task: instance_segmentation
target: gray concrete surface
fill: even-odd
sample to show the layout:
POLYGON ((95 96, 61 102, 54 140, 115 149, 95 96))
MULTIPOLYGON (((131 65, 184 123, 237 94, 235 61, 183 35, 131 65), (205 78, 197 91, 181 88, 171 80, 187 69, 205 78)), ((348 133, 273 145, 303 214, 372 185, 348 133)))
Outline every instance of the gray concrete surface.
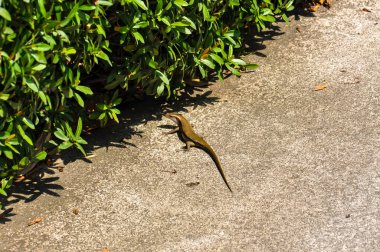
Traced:
POLYGON ((0 251, 101 251, 106 247, 111 251, 380 251, 380 16, 380 0, 337 0, 331 10, 318 12, 315 17, 301 17, 288 25, 280 24, 282 34, 264 42, 266 48, 260 52, 267 56, 248 55, 246 59, 262 64, 258 71, 244 74, 240 79, 233 77, 211 87, 212 93, 202 102, 199 98, 185 104, 188 110, 185 114, 198 132, 211 144, 219 155, 227 177, 234 193, 229 193, 209 157, 200 150, 193 149, 189 152, 176 151, 183 145, 175 135, 163 136, 164 126, 172 123, 162 118, 156 108, 142 109, 137 105, 135 109, 139 113, 137 122, 127 119, 120 125, 95 132, 91 142, 96 148, 89 162, 77 160, 68 164, 63 171, 44 177, 45 184, 40 194, 18 195, 27 198, 11 206, 15 209, 4 224, 0 224, 0 251), (43 222, 27 227, 28 223, 38 216, 44 217, 43 222), (313 87, 321 83, 327 83, 327 89, 316 92, 313 87), (75 207, 80 211, 76 216, 72 211, 75 207), (117 139, 126 138, 123 144, 117 139), (198 181, 199 185, 187 186, 198 181), (361 11, 365 7, 372 12, 361 11))

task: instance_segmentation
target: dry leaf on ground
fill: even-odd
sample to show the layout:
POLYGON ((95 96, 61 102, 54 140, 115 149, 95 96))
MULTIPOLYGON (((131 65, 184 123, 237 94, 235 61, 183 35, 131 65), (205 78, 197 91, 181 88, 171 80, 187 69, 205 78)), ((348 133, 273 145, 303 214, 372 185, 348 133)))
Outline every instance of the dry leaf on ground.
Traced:
POLYGON ((28 222, 28 226, 31 226, 36 224, 42 221, 43 219, 43 217, 38 217, 36 218, 32 221, 29 223, 28 222))
POLYGON ((331 8, 332 4, 333 1, 331 0, 320 0, 316 1, 313 1, 311 6, 308 9, 308 11, 312 12, 316 12, 321 6, 325 6, 327 8, 331 8))
POLYGON ((315 85, 314 91, 319 91, 324 89, 327 88, 328 85, 323 83, 321 84, 320 84, 316 86, 315 85))
POLYGON ((190 182, 185 184, 187 185, 185 186, 192 187, 196 186, 200 184, 200 182, 190 182))

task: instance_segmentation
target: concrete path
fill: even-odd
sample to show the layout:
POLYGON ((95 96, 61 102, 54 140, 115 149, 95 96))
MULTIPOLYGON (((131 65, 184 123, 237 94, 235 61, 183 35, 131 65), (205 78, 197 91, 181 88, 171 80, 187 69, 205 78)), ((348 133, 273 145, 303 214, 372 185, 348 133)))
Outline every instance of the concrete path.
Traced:
POLYGON ((160 106, 154 103, 138 104, 129 110, 123 123, 117 126, 97 131, 90 140, 94 155, 88 160, 77 160, 68 164, 63 171, 45 176, 38 185, 30 184, 16 195, 21 201, 10 206, 15 209, 0 224, 0 251, 101 251, 105 248, 118 251, 380 251, 380 0, 336 0, 332 10, 318 12, 315 17, 301 17, 289 25, 281 24, 278 33, 269 33, 260 55, 248 55, 247 60, 261 64, 258 71, 244 74, 240 79, 232 77, 211 87, 211 91, 198 98, 189 98, 174 107, 186 106, 184 112, 199 133, 212 145, 219 156, 234 194, 228 191, 209 157, 199 149, 193 149, 189 152, 176 151, 183 145, 175 135, 163 136, 170 121, 161 117, 160 106), (35 217, 44 217, 40 223, 27 226, 35 217), (313 91, 318 84, 327 84, 324 90, 313 91))

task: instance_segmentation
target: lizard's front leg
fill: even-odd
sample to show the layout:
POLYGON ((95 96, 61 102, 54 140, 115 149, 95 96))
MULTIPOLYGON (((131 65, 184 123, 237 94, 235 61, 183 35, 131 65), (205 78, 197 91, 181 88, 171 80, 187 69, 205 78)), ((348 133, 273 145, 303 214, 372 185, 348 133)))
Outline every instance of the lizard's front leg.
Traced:
POLYGON ((163 134, 168 135, 168 134, 172 134, 178 132, 180 128, 178 127, 177 127, 172 130, 168 132, 163 132, 163 134))

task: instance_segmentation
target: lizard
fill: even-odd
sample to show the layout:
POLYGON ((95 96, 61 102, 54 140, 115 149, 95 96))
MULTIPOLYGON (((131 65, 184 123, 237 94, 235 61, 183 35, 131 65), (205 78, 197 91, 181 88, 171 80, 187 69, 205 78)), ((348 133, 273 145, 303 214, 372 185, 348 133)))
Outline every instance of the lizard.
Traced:
POLYGON ((170 131, 163 134, 168 134, 179 133, 179 135, 186 144, 183 148, 186 150, 190 150, 191 147, 195 147, 199 148, 203 150, 211 157, 215 164, 223 180, 230 191, 233 192, 227 181, 218 158, 212 147, 201 137, 195 133, 192 127, 185 117, 178 113, 168 113, 163 115, 177 124, 177 127, 170 131))

